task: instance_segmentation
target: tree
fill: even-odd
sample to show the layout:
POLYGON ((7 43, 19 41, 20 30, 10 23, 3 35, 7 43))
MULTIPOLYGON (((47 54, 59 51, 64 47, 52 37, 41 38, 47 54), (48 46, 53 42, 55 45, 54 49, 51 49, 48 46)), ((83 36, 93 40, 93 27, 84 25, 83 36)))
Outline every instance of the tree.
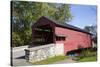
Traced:
POLYGON ((70 21, 72 17, 70 12, 70 8, 69 5, 63 4, 47 3, 34 2, 30 1, 29 2, 27 1, 12 1, 11 4, 12 4, 11 9, 12 7, 12 17, 11 15, 12 21, 12 35, 13 39, 12 37, 13 44, 26 45, 30 43, 31 41, 31 36, 32 38, 31 33, 32 35, 31 28, 32 24, 36 22, 37 21, 39 17, 44 16, 46 16, 54 20, 59 20, 57 21, 65 23, 63 22, 67 21, 70 21), (18 41, 15 39, 16 37, 19 38, 18 41))
POLYGON ((97 25, 93 25, 91 26, 85 26, 84 30, 85 30, 93 34, 92 37, 92 38, 95 44, 96 43, 97 45, 97 25))

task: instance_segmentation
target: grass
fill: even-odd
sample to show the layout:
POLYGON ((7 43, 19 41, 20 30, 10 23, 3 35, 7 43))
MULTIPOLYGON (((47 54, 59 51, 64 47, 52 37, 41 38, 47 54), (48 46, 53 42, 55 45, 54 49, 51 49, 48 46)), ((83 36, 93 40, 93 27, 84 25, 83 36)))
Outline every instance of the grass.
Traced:
POLYGON ((69 57, 65 56, 54 56, 56 57, 48 58, 48 59, 36 62, 32 62, 32 64, 37 65, 49 64, 59 61, 63 60, 69 57))
POLYGON ((97 52, 98 51, 89 49, 87 50, 82 51, 81 55, 77 57, 79 62, 86 62, 97 61, 97 52))
POLYGON ((86 57, 83 58, 77 61, 81 62, 88 62, 93 61, 97 61, 97 56, 95 55, 96 56, 86 57))

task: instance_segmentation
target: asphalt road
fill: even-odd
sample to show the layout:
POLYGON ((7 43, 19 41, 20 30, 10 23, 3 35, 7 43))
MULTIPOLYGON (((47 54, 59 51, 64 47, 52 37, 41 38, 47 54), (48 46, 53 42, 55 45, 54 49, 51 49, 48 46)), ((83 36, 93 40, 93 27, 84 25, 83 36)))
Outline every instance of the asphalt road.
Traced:
POLYGON ((25 59, 25 54, 24 49, 28 47, 27 46, 23 46, 21 47, 17 47, 13 48, 12 53, 12 60, 13 66, 29 66, 33 64, 28 63, 25 59))

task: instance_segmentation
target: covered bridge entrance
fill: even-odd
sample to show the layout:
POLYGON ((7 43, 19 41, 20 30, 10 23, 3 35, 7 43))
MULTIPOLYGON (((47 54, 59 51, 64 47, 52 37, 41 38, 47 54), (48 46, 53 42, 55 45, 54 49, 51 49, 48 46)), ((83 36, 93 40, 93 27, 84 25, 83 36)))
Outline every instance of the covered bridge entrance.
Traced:
POLYGON ((33 44, 36 45, 42 45, 49 44, 54 42, 53 39, 53 32, 51 27, 49 26, 51 25, 46 25, 42 26, 38 26, 34 28, 34 32, 33 39, 34 37, 33 44))
POLYGON ((37 46, 49 44, 55 43, 55 35, 54 28, 54 24, 50 22, 47 20, 40 18, 34 25, 33 23, 32 30, 32 44, 33 46, 37 46))

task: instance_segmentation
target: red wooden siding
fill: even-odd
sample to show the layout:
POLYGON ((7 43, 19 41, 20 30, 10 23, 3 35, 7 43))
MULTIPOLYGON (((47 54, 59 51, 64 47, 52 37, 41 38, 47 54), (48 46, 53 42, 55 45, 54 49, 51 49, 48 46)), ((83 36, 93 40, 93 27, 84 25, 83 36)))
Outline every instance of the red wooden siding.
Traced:
POLYGON ((66 35, 66 37, 65 41, 56 41, 56 43, 64 43, 64 52, 66 55, 66 52, 77 49, 83 47, 81 48, 86 48, 91 47, 91 38, 89 34, 81 32, 75 31, 70 29, 58 27, 55 27, 55 34, 58 35, 66 35))

